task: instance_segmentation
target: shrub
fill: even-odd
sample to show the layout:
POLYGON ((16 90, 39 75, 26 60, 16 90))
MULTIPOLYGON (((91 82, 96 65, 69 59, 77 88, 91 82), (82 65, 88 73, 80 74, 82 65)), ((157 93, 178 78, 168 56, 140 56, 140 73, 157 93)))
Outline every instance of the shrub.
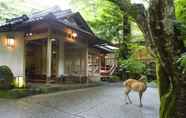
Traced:
POLYGON ((12 72, 8 66, 0 66, 0 88, 3 89, 9 89, 13 87, 13 83, 14 77, 12 72))
POLYGON ((146 70, 146 65, 140 61, 137 60, 133 58, 128 58, 130 59, 120 61, 119 64, 120 62, 120 66, 121 68, 129 73, 142 74, 144 74, 146 70))
POLYGON ((115 82, 120 81, 120 77, 116 76, 113 76, 108 79, 110 82, 115 82))

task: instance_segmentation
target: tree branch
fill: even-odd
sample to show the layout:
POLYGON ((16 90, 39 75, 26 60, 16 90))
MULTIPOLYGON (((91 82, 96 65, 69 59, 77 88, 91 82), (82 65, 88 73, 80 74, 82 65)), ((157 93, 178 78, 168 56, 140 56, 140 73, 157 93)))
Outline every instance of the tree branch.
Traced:
POLYGON ((145 19, 146 15, 146 11, 144 5, 142 4, 132 4, 131 5, 130 0, 108 0, 118 5, 122 11, 123 11, 133 18, 137 21, 144 19, 145 19))
MULTIPOLYGON (((148 15, 147 10, 146 12, 145 8, 143 4, 132 4, 131 5, 130 0, 108 0, 114 3, 119 6, 121 10, 125 12, 126 14, 130 16, 135 20, 138 25, 140 29, 144 34, 144 35, 146 42, 147 47, 151 47, 151 51, 153 48, 153 53, 156 53, 157 55, 157 50, 155 45, 153 39, 152 35, 151 30, 148 24, 149 24, 148 15)), ((154 54, 151 55, 155 56, 154 54)))

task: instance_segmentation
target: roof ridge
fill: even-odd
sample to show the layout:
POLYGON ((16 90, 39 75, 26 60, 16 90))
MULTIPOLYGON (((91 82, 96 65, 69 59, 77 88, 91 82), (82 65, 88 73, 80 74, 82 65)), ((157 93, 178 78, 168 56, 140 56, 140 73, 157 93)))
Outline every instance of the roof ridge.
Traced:
POLYGON ((50 13, 63 12, 72 12, 72 10, 71 9, 67 9, 63 10, 57 5, 54 6, 43 10, 42 10, 35 12, 30 15, 31 16, 43 14, 47 13, 46 14, 50 13))
POLYGON ((64 14, 59 16, 65 16, 67 14, 71 14, 72 12, 72 10, 70 9, 63 10, 58 6, 54 6, 52 7, 51 7, 47 9, 33 13, 28 17, 31 19, 33 19, 45 16, 46 15, 51 13, 56 16, 58 14, 64 14))
POLYGON ((45 12, 58 9, 58 10, 62 10, 58 7, 60 6, 55 5, 55 6, 47 8, 48 9, 39 10, 32 13, 31 12, 31 16, 37 14, 44 12, 45 12))

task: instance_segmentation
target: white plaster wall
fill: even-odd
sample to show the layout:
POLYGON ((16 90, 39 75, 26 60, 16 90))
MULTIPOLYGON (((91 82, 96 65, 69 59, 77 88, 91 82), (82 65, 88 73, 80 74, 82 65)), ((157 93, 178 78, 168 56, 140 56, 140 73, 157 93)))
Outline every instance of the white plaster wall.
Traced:
POLYGON ((7 45, 7 37, 6 33, 1 33, 0 36, 0 67, 1 65, 5 65, 9 66, 12 71, 15 77, 16 76, 24 76, 25 74, 24 52, 24 38, 23 33, 15 33, 15 46, 12 48, 8 48, 7 45))

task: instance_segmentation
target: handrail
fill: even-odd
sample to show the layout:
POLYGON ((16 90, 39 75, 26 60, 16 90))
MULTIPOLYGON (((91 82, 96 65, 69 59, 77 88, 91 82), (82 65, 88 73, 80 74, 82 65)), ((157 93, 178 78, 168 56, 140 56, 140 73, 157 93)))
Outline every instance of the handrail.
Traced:
POLYGON ((104 70, 104 74, 111 75, 112 75, 117 67, 117 65, 116 64, 112 64, 112 65, 109 70, 105 69, 104 70))

